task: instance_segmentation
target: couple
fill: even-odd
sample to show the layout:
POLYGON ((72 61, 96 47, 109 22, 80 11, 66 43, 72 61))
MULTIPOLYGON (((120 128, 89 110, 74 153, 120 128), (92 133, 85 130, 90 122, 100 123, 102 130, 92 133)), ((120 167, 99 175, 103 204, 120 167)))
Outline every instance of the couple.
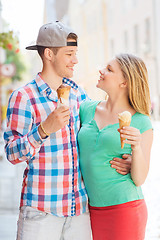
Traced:
POLYGON ((40 28, 36 45, 27 47, 30 50, 37 50, 43 62, 42 72, 37 74, 36 79, 13 92, 9 100, 7 115, 7 128, 4 134, 6 155, 8 159, 13 165, 25 161, 27 165, 24 174, 22 188, 17 237, 18 240, 60 240, 91 240, 91 227, 94 240, 107 240, 132 239, 140 240, 144 239, 147 212, 140 186, 145 180, 148 172, 151 146, 152 142, 152 126, 149 118, 150 102, 146 68, 141 59, 127 54, 115 57, 100 73, 100 77, 97 86, 108 94, 108 101, 91 101, 83 89, 70 79, 73 75, 73 67, 78 62, 76 57, 77 47, 77 36, 71 29, 59 22, 44 25, 40 28), (70 106, 64 106, 57 108, 58 97, 56 91, 63 82, 71 87, 69 100, 70 106), (126 110, 132 114, 131 126, 121 130, 118 129, 118 113, 126 110), (120 135, 126 138, 124 150, 120 146, 120 135), (88 202, 87 193, 89 197, 90 216, 88 212, 88 202), (132 152, 132 163, 129 156, 132 152))

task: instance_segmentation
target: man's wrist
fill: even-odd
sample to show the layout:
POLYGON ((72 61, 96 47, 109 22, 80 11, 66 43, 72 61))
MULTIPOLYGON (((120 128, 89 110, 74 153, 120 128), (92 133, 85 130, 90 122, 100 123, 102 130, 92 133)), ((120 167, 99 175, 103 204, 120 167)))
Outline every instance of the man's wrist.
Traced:
POLYGON ((47 132, 46 131, 44 127, 43 126, 42 122, 41 122, 38 129, 39 133, 42 138, 42 139, 48 137, 50 134, 47 132))

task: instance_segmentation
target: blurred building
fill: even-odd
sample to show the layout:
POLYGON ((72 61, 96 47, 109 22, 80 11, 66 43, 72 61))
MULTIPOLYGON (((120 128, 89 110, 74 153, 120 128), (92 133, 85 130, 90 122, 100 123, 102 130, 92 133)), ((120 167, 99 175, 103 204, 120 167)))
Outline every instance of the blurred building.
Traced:
POLYGON ((77 34, 79 38, 78 56, 79 62, 75 69, 74 80, 79 84, 84 87, 91 98, 96 99, 100 99, 104 98, 104 93, 96 88, 96 84, 99 77, 98 69, 103 66, 106 62, 107 58, 107 29, 106 0, 95 0, 94 2, 90 0, 85 1, 79 0, 72 0, 68 1, 60 0, 45 0, 44 23, 59 20, 71 26, 77 34))
POLYGON ((70 5, 68 14, 69 18, 69 23, 78 35, 79 39, 78 56, 79 62, 76 68, 76 71, 74 77, 75 81, 84 87, 89 95, 93 99, 103 99, 105 95, 102 91, 96 88, 96 84, 99 78, 99 69, 103 67, 106 63, 108 58, 108 54, 107 49, 108 49, 107 42, 107 8, 105 0, 80 0, 74 1, 76 0, 70 0, 70 5))
POLYGON ((153 112, 153 116, 156 120, 160 119, 160 75, 159 71, 160 67, 160 30, 159 26, 160 18, 160 0, 113 0, 112 1, 108 0, 70 0, 70 4, 68 13, 69 23, 77 33, 79 37, 79 52, 78 50, 79 62, 75 76, 75 80, 82 84, 92 98, 102 98, 102 93, 95 88, 96 82, 98 78, 98 68, 105 65, 107 61, 111 59, 116 54, 123 52, 128 52, 140 56, 145 62, 147 66, 149 74, 149 80, 153 112))
MULTIPOLYGON (((2 125, 1 124, 0 133, 0 150, 1 148, 0 155, 0 212, 8 210, 15 211, 13 210, 18 210, 19 203, 20 197, 20 191, 21 185, 22 173, 21 169, 24 168, 24 164, 17 166, 13 167, 6 159, 4 151, 3 130, 4 125, 2 125)), ((8 81, 6 77, 5 82, 2 82, 2 77, 0 74, 0 111, 2 111, 2 107, 4 106, 4 101, 6 105, 7 97, 7 92, 10 88, 10 79, 8 79, 8 81)), ((5 31, 4 24, 4 22, 1 16, 1 12, 3 9, 3 7, 0 0, 0 32, 1 32, 5 31)), ((4 63, 6 59, 5 50, 1 48, 0 49, 0 64, 4 63)), ((3 115, 0 115, 0 120, 2 120, 3 115)), ((3 123, 4 124, 5 120, 3 123)))
POLYGON ((107 0, 108 33, 108 49, 109 59, 111 58, 116 54, 122 52, 127 52, 132 53, 141 57, 145 62, 147 66, 149 75, 149 80, 151 96, 153 110, 153 114, 154 118, 158 120, 160 117, 160 77, 159 73, 160 65, 160 30, 159 26, 160 20, 160 1, 158 0, 119 0, 113 0, 111 1, 107 0))
MULTIPOLYGON (((56 21, 57 20, 65 22, 67 22, 67 12, 69 4, 69 0, 45 0, 44 2, 44 6, 43 21, 42 19, 43 24, 56 21)), ((28 63, 30 63, 30 66, 28 66, 30 70, 30 80, 35 78, 36 74, 41 71, 42 67, 42 62, 37 52, 38 51, 26 51, 25 53, 28 60, 28 63), (34 63, 34 68, 32 65, 33 61, 34 63)), ((36 39, 29 44, 35 44, 36 39)), ((37 35, 39 29, 37 29, 37 35)))
POLYGON ((60 21, 67 22, 67 16, 69 4, 69 0, 45 0, 44 13, 44 23, 45 23, 53 22, 57 20, 60 21))

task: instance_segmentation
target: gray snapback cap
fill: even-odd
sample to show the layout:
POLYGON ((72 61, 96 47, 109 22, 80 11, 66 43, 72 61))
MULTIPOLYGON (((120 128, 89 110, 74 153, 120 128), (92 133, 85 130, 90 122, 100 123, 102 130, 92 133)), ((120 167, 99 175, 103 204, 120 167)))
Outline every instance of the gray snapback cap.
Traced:
POLYGON ((50 47, 56 47, 73 46, 77 46, 77 42, 67 42, 67 38, 70 33, 74 33, 74 31, 70 28, 66 26, 62 23, 58 21, 57 21, 53 23, 49 23, 42 26, 39 31, 36 43, 36 45, 34 45, 26 47, 27 50, 37 50, 37 46, 50 47))

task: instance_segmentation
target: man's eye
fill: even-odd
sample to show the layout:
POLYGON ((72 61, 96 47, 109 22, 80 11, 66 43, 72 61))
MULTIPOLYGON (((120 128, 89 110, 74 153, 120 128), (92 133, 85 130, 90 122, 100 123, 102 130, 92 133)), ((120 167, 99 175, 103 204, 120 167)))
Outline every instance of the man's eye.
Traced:
POLYGON ((111 70, 108 66, 108 71, 112 71, 111 70))
POLYGON ((67 54, 68 56, 72 56, 72 54, 67 54))

